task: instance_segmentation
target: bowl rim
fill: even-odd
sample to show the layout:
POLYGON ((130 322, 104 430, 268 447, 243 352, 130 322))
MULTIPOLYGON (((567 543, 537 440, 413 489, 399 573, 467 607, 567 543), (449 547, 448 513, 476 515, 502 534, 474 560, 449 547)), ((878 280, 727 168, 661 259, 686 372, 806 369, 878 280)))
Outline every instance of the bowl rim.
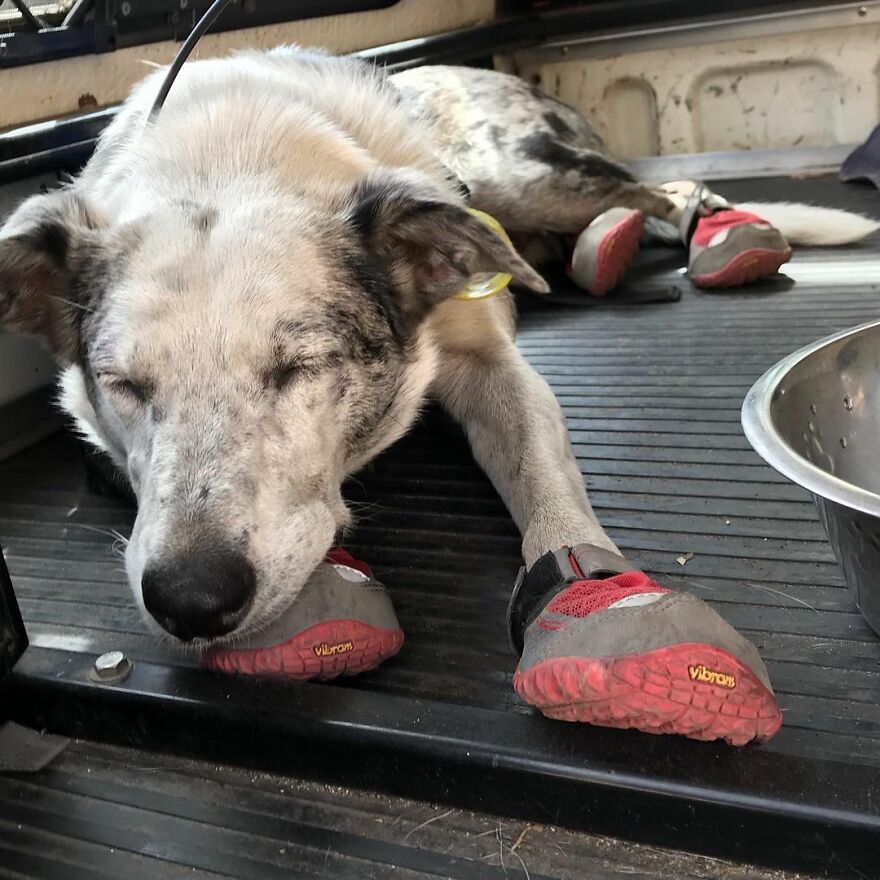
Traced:
POLYGON ((762 375, 748 391, 741 408, 741 424, 746 437, 753 449, 773 468, 815 495, 849 508, 880 518, 880 495, 841 479, 819 468, 794 451, 777 430, 772 420, 770 404, 776 390, 781 382, 795 366, 817 351, 839 340, 858 335, 872 329, 880 328, 880 320, 874 320, 823 338, 796 351, 781 360, 762 375))

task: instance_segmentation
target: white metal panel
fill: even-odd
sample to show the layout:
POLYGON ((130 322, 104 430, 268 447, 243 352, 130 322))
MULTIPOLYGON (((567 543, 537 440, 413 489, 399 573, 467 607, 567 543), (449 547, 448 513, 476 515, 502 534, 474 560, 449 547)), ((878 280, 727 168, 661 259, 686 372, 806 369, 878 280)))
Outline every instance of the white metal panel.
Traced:
POLYGON ((746 21, 713 22, 634 33, 595 35, 583 41, 515 55, 503 65, 539 82, 550 92, 579 108, 592 120, 613 154, 624 158, 710 151, 763 149, 860 143, 880 119, 880 3, 780 16, 759 16, 746 21))

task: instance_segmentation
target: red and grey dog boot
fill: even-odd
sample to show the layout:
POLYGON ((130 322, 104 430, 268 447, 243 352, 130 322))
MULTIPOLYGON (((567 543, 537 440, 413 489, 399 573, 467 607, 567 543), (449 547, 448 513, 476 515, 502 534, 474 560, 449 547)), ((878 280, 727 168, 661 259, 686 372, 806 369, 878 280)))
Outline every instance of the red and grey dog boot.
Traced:
POLYGON ((617 287, 637 253, 646 222, 643 213, 639 210, 618 207, 607 210, 592 221, 577 237, 567 271, 568 276, 579 286, 598 298, 617 287))
POLYGON ((404 640, 390 597, 385 587, 373 578, 369 566, 355 559, 342 548, 332 548, 326 559, 311 576, 287 612, 270 627, 239 646, 209 650, 202 657, 203 665, 214 670, 235 673, 282 676, 293 680, 332 679, 343 675, 350 676, 371 670, 399 652, 404 640))
POLYGON ((680 235, 689 248, 688 275, 694 285, 703 288, 721 288, 744 285, 776 273, 782 265, 790 260, 792 251, 782 233, 758 215, 737 209, 702 184, 689 181, 683 181, 663 186, 669 192, 684 195, 690 190, 680 225, 680 235))
POLYGON ((522 655, 512 683, 520 697, 550 718, 655 733, 674 733, 701 740, 723 739, 734 745, 771 738, 779 729, 783 718, 758 650, 706 604, 692 595, 672 592, 660 586, 615 553, 585 543, 544 555, 528 571, 522 570, 508 611, 511 639, 522 655))

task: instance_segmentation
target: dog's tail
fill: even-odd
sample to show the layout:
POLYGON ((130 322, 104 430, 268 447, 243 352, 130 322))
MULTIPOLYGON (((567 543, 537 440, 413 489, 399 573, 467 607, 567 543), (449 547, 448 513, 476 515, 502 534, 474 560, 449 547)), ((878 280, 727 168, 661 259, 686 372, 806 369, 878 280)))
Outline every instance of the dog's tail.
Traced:
POLYGON ((842 210, 795 203, 737 203, 735 207, 755 214, 765 219, 780 231, 790 244, 813 246, 837 246, 853 243, 880 229, 880 222, 862 215, 842 210))

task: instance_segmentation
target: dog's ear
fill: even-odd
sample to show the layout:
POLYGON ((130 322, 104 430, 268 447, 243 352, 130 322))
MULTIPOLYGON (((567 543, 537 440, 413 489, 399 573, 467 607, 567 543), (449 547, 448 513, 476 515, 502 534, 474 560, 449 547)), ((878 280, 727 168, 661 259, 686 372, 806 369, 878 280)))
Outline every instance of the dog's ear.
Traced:
POLYGON ((509 273, 516 282, 537 292, 547 292, 549 288, 543 278, 501 237, 484 222, 462 207, 445 201, 429 189, 421 191, 407 182, 385 180, 368 181, 359 188, 354 203, 351 220, 357 234, 363 237, 367 248, 383 265, 394 285, 407 299, 406 307, 409 313, 421 317, 437 304, 463 290, 474 276, 486 273, 509 273))
POLYGON ((89 303, 81 301, 89 295, 88 286, 81 283, 86 265, 97 249, 96 220, 79 197, 63 190, 51 194, 35 196, 24 202, 0 230, 0 327, 35 337, 63 364, 77 359, 79 310, 89 310, 89 303))

